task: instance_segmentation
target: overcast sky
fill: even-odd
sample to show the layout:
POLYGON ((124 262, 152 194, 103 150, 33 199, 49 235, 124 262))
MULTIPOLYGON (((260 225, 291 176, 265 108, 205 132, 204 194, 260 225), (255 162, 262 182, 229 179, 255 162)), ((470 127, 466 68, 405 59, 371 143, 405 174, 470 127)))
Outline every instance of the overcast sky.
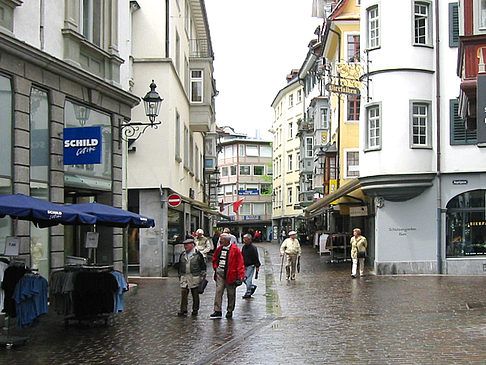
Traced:
POLYGON ((268 131, 271 127, 273 112, 270 106, 278 91, 286 85, 286 75, 294 68, 300 68, 308 52, 307 44, 315 37, 314 30, 323 20, 311 17, 312 0, 205 0, 215 59, 214 63, 216 83, 219 94, 216 98, 216 122, 218 126, 229 125, 239 132, 246 133, 250 137, 255 137, 256 129, 260 130, 261 137, 271 140, 271 135, 268 131))

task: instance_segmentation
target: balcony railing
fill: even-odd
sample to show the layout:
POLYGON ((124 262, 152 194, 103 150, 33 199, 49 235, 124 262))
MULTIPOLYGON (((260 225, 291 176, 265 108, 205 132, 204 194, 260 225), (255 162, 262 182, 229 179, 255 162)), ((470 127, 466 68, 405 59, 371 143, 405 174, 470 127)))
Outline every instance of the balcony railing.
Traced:
POLYGON ((213 56, 212 48, 208 39, 191 39, 190 42, 190 57, 193 58, 212 58, 213 56))

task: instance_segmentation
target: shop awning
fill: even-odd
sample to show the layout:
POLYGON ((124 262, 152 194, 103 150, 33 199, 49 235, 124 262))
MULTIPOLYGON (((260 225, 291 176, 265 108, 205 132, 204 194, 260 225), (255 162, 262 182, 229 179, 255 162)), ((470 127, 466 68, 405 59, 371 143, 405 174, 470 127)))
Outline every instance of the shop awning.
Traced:
POLYGON ((199 201, 182 195, 175 191, 171 190, 172 192, 178 194, 181 198, 181 200, 190 204, 195 208, 203 211, 212 215, 220 217, 224 219, 229 219, 229 216, 225 215, 220 212, 216 210, 212 210, 210 206, 199 201))
POLYGON ((361 186, 358 178, 352 180, 348 183, 344 185, 332 193, 319 200, 308 207, 304 209, 306 217, 310 218, 319 214, 332 202, 360 188, 361 186))

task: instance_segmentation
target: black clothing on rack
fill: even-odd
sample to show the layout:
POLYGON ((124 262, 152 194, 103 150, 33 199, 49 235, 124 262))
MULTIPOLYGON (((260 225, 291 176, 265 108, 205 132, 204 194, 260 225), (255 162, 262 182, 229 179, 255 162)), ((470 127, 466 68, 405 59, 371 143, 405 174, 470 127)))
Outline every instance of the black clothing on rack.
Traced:
POLYGON ((8 267, 5 271, 3 280, 1 286, 5 293, 4 300, 4 312, 10 317, 16 317, 16 304, 13 295, 16 287, 18 283, 25 273, 29 271, 24 265, 13 265, 8 267))
POLYGON ((77 316, 84 316, 95 315, 105 313, 114 313, 114 294, 118 289, 118 284, 114 276, 108 272, 98 272, 82 271, 76 274, 74 281, 73 304, 74 314, 77 316))

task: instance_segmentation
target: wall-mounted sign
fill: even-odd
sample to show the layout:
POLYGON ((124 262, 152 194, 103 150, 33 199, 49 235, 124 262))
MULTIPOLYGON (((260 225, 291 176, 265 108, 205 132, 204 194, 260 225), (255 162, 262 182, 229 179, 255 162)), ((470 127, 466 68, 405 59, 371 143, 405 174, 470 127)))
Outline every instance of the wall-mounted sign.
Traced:
POLYGON ((18 256, 19 254, 20 242, 20 238, 18 237, 7 237, 6 240, 4 255, 9 256, 18 256))
POLYGON ((468 184, 468 180, 453 180, 452 183, 454 185, 466 185, 468 184))
POLYGON ((358 206, 356 207, 349 207, 349 212, 351 217, 356 216, 366 216, 368 215, 368 211, 367 206, 358 206))
POLYGON ((238 190, 238 195, 259 195, 259 190, 238 190))
POLYGON ((326 90, 332 93, 350 95, 354 95, 356 96, 360 94, 361 87, 361 83, 360 79, 362 75, 362 68, 360 64, 356 63, 351 63, 341 62, 336 65, 337 73, 338 77, 332 77, 331 82, 326 85, 326 90))
POLYGON ((243 220, 261 220, 262 217, 257 215, 250 215, 246 216, 243 216, 243 220))
POLYGON ((83 127, 81 128, 64 128, 63 132, 64 136, 64 165, 102 164, 102 127, 83 127))
POLYGON ((98 247, 99 237, 99 233, 97 232, 87 232, 86 235, 85 244, 85 248, 96 248, 98 247))

